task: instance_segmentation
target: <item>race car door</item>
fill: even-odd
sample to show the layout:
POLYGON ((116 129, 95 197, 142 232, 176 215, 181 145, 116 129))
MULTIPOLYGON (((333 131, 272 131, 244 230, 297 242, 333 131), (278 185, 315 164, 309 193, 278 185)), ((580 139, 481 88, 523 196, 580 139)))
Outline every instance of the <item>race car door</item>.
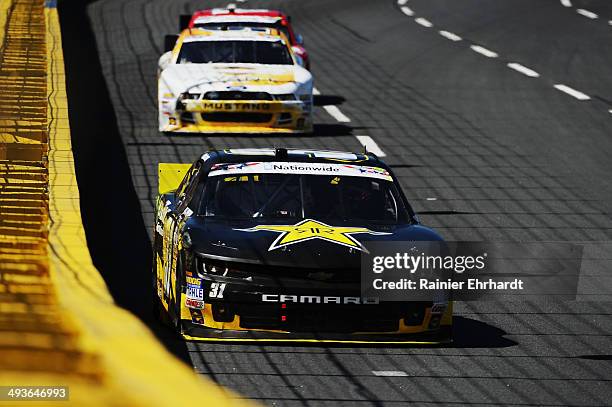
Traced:
POLYGON ((181 287, 182 281, 177 281, 177 261, 181 247, 182 249, 181 234, 185 220, 194 213, 188 205, 192 198, 198 182, 198 174, 201 167, 201 162, 196 162, 186 174, 183 180, 177 189, 175 195, 176 197, 175 204, 168 212, 164 221, 164 278, 163 283, 165 300, 170 305, 170 298, 176 303, 180 300, 177 285, 181 287))

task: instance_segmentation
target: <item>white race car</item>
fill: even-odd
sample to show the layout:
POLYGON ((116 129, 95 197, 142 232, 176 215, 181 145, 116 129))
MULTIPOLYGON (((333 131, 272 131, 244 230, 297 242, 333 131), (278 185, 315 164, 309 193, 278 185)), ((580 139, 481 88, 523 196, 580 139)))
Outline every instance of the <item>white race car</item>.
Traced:
POLYGON ((287 38, 277 29, 229 28, 225 30, 186 29, 178 36, 166 36, 166 52, 159 58, 158 75, 159 129, 162 132, 217 133, 312 133, 313 79, 309 71, 299 66, 287 38))

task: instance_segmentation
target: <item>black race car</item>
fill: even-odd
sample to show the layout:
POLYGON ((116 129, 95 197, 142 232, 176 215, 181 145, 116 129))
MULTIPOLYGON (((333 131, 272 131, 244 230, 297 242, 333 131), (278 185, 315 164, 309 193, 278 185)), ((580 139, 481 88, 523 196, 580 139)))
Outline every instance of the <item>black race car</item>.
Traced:
POLYGON ((159 164, 159 195, 156 202, 153 283, 156 295, 156 308, 161 318, 172 324, 183 337, 190 340, 273 341, 394 342, 438 343, 449 340, 452 320, 452 304, 425 302, 380 302, 360 296, 360 256, 365 240, 408 241, 416 240, 441 241, 440 236, 432 230, 420 225, 390 169, 373 154, 276 149, 243 149, 238 150, 209 151, 192 164, 159 164))

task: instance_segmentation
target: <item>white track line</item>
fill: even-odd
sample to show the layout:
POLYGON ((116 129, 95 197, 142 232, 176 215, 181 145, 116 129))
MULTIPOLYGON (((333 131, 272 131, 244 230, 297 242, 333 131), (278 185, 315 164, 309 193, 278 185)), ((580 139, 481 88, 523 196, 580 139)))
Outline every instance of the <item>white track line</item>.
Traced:
POLYGON ((379 157, 385 157, 386 155, 373 139, 369 136, 356 135, 357 140, 366 148, 366 151, 371 152, 375 154, 379 157))
POLYGON ((448 39, 456 42, 459 41, 463 40, 462 39, 461 37, 451 32, 450 32, 442 30, 438 32, 440 33, 439 34, 448 39))
POLYGON ((529 77, 536 78, 540 76, 537 72, 518 63, 517 63, 512 62, 507 64, 508 67, 529 77))
POLYGON ((598 15, 597 14, 587 10, 583 9, 576 9, 576 12, 581 15, 591 19, 597 19, 598 17, 598 15))
POLYGON ((413 10, 406 6, 399 7, 403 13, 408 16, 413 16, 414 14, 413 10))
POLYGON ((433 27, 433 23, 432 23, 428 20, 424 18, 416 18, 415 21, 416 23, 428 28, 429 28, 433 27))
POLYGON ((577 99, 582 101, 591 99, 589 96, 564 84, 557 84, 553 87, 577 99))
POLYGON ((483 55, 490 58, 497 58, 498 54, 495 52, 478 45, 471 45, 470 48, 474 51, 483 55))
MULTIPOLYGON (((379 157, 385 157, 386 155, 384 152, 373 139, 369 136, 355 135, 356 139, 365 147, 367 151, 375 154, 379 157)), ((351 121, 348 117, 341 112, 339 108, 333 105, 324 105, 323 108, 335 119, 339 122, 347 123, 351 121)), ((313 95, 321 95, 320 91, 316 88, 313 88, 313 95)))
POLYGON ((407 377, 408 373, 404 371, 372 371, 372 372, 375 376, 384 377, 407 377))
MULTIPOLYGON (((554 88, 575 98, 582 101, 590 100, 591 98, 586 94, 563 84, 555 84, 554 88)), ((518 63, 511 62, 506 65, 512 69, 526 76, 533 78, 539 78, 541 74, 518 63)), ((490 58, 495 58, 499 57, 498 53, 478 45, 471 45, 470 47, 473 51, 490 58)), ((397 3, 405 14, 409 16, 414 15, 414 10, 403 6, 408 3, 408 0, 397 0, 397 3)), ((462 41, 461 37, 451 32, 440 30, 439 34, 448 39, 454 41, 462 41)), ((585 9, 576 9, 577 13, 588 18, 593 19, 600 18, 597 14, 585 9)), ((428 28, 433 27, 433 23, 426 19, 421 17, 413 19, 416 23, 428 28)), ((560 0, 561 5, 568 8, 574 7, 571 0, 560 0)), ((362 139, 369 136, 356 136, 360 142, 365 145, 362 139)), ((608 24, 612 27, 612 20, 608 20, 608 24)), ((339 110, 337 112, 346 118, 339 110)), ((609 109, 609 113, 612 113, 612 109, 609 109)), ((323 107, 327 109, 328 105, 323 107)), ((370 139, 376 146, 374 141, 370 139)), ((374 375, 377 372, 373 371, 374 375)))
POLYGON ((433 197, 429 197, 425 199, 428 201, 435 201, 438 199, 433 197))
MULTIPOLYGON (((331 116, 339 122, 342 122, 347 123, 351 121, 348 117, 341 112, 339 108, 333 105, 325 105, 323 106, 322 106, 331 116)), ((313 87, 313 95, 319 95, 321 94, 319 90, 318 89, 313 87)))
POLYGON ((322 107, 335 119, 339 122, 342 122, 347 123, 351 121, 348 117, 341 112, 339 108, 333 105, 326 105, 322 107))

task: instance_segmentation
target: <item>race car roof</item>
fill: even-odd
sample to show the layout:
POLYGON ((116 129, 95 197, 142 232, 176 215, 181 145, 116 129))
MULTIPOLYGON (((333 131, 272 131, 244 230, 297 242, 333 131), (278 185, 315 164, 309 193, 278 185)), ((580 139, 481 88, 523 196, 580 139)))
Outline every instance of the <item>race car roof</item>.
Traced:
POLYGON ((196 17, 193 24, 216 23, 235 23, 239 22, 254 23, 265 23, 272 24, 277 22, 283 18, 279 16, 255 15, 245 15, 227 14, 222 15, 205 15, 196 17))
MULTIPOLYGON (((311 173, 325 175, 349 175, 383 179, 388 181, 395 182, 395 178, 391 169, 373 153, 361 153, 308 149, 260 148, 238 149, 212 150, 205 153, 197 160, 209 173, 216 171, 215 175, 221 175, 223 171, 236 171, 246 173, 252 170, 254 173, 267 172, 290 174, 307 174, 311 173), (315 167, 319 163, 326 164, 315 167)), ((159 184, 158 189, 160 194, 175 190, 192 164, 164 163, 159 163, 159 184)))
POLYGON ((239 149, 213 150, 203 154, 200 158, 205 162, 211 161, 218 162, 235 162, 235 163, 247 161, 273 161, 304 162, 347 163, 359 165, 377 166, 388 169, 387 165, 372 153, 360 153, 336 151, 308 149, 261 148, 247 148, 239 149))
POLYGON ((264 9, 253 9, 231 8, 215 8, 211 9, 201 10, 195 12, 194 15, 195 18, 202 16, 209 16, 213 15, 217 16, 222 15, 241 15, 258 16, 281 17, 285 17, 285 14, 280 11, 276 10, 264 9))
POLYGON ((345 176, 373 178, 388 181, 393 181, 392 177, 387 170, 376 166, 357 165, 351 162, 336 162, 330 163, 295 161, 247 161, 249 162, 231 163, 232 164, 222 163, 214 164, 211 168, 209 176, 223 175, 267 174, 308 175, 345 176))
POLYGON ((256 41, 278 41, 283 39, 278 30, 274 29, 255 29, 247 27, 237 30, 216 30, 194 29, 187 30, 182 42, 207 41, 253 40, 256 41))

